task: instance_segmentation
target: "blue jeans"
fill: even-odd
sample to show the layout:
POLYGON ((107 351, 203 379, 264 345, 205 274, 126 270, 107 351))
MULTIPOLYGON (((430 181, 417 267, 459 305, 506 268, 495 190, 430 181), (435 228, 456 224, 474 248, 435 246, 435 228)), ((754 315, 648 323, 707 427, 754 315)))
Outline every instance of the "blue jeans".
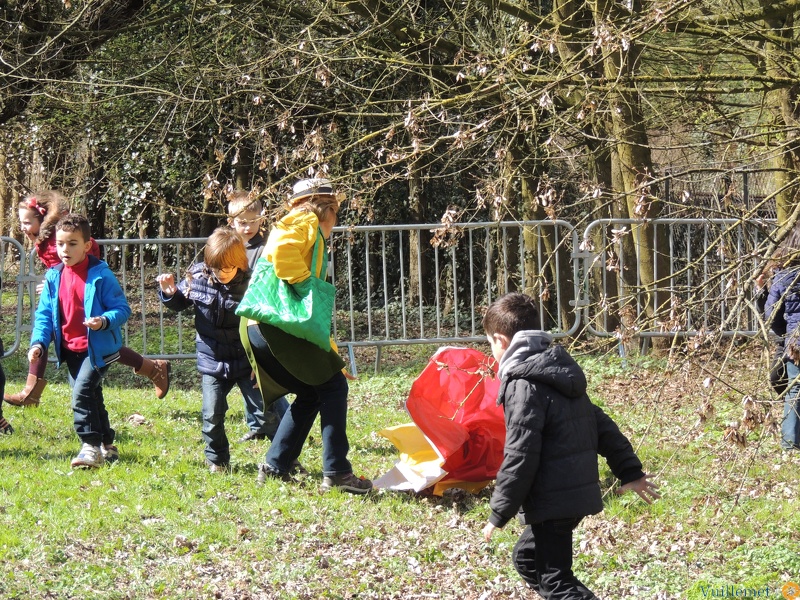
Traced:
MULTIPOLYGON (((0 363, 0 394, 1 394, 4 394, 5 388, 6 379, 4 371, 0 363)), ((4 417, 3 416, 2 405, 2 401, 0 400, 0 418, 4 417)), ((0 340, 0 354, 3 350, 2 340, 0 340)), ((0 395, 0 399, 2 396, 0 395)))
POLYGON ((72 389, 72 405, 75 431, 82 442, 96 446, 112 444, 115 436, 115 432, 110 425, 108 413, 104 404, 102 381, 109 366, 95 369, 91 364, 87 352, 77 353, 62 347, 62 360, 67 366, 69 374, 69 382, 72 389))
POLYGON ((352 467, 347 457, 349 446, 346 430, 348 385, 343 373, 338 372, 323 384, 314 386, 302 382, 290 374, 274 357, 258 327, 247 327, 252 350, 257 362, 278 384, 297 396, 283 417, 264 461, 272 470, 282 473, 290 473, 294 461, 298 459, 318 413, 321 421, 322 457, 322 470, 324 476, 352 473, 352 467))
POLYGON ((598 600, 596 596, 577 579, 572 570, 572 532, 582 519, 578 517, 547 521, 527 526, 513 549, 513 560, 515 568, 526 583, 543 598, 550 600, 598 600))
POLYGON ((234 386, 238 386, 245 398, 249 397, 251 402, 262 404, 260 393, 249 376, 233 379, 225 379, 206 374, 202 374, 202 433, 205 444, 205 456, 212 463, 218 465, 228 465, 230 461, 230 453, 229 444, 224 425, 226 413, 228 409, 227 397, 234 386))
POLYGON ((244 412, 245 420, 250 431, 267 436, 271 441, 274 437, 279 423, 289 406, 287 399, 283 396, 264 409, 261 393, 255 386, 255 380, 249 380, 248 384, 239 379, 239 385, 244 401, 244 412))
POLYGON ((786 363, 787 376, 791 386, 784 398, 784 403, 783 418, 781 430, 781 446, 785 449, 800 449, 800 419, 798 415, 800 411, 800 381, 797 376, 800 376, 800 369, 791 360, 786 363))

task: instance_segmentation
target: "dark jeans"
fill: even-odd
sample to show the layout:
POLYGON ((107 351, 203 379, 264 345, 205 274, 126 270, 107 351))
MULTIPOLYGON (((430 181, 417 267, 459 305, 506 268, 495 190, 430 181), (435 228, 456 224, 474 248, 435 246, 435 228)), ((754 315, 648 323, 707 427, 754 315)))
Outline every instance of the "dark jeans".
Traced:
POLYGON ((786 362, 786 371, 791 388, 784 397, 783 419, 781 429, 781 445, 783 449, 800 449, 800 369, 791 361, 786 362))
POLYGON ((247 330, 253 353, 257 362, 278 384, 297 396, 283 417, 264 461, 272 469, 281 473, 288 473, 292 468, 293 461, 297 460, 318 414, 321 422, 322 456, 323 476, 352 473, 352 466, 347 458, 349 444, 346 432, 348 385, 343 373, 338 372, 323 384, 314 386, 301 382, 289 373, 272 354, 266 341, 257 326, 249 326, 247 330))
POLYGON ((87 352, 78 353, 62 348, 62 358, 68 369, 69 375, 69 382, 72 388, 72 405, 75 431, 82 442, 97 446, 104 444, 113 444, 115 432, 110 425, 108 413, 104 404, 102 381, 109 366, 95 369, 91 364, 87 352))
MULTIPOLYGON (((230 461, 229 441, 226 434, 224 425, 226 413, 228 409, 227 397, 231 390, 237 385, 245 398, 245 403, 250 402, 254 405, 263 406, 260 392, 254 385, 254 381, 248 376, 237 379, 222 379, 203 373, 202 378, 202 435, 206 444, 205 455, 208 460, 217 465, 227 465, 230 461)), ((265 433, 271 441, 274 437, 280 420, 288 405, 287 400, 283 396, 271 406, 272 410, 262 413, 260 433, 265 433)))
MULTIPOLYGON (((3 369, 1 364, 0 366, 0 398, 2 398, 2 394, 4 394, 5 390, 6 377, 3 369)), ((2 400, 0 400, 0 418, 4 417, 3 416, 2 404, 2 400)), ((2 341, 0 339, 0 353, 3 353, 3 348, 2 341)))
POLYGON ((572 570, 572 532, 582 519, 578 518, 547 521, 526 527, 513 550, 513 559, 515 568, 525 582, 545 600, 597 600, 596 596, 575 577, 572 570))
POLYGON ((239 380, 239 387, 242 393, 244 401, 244 412, 245 420, 251 432, 265 435, 271 440, 273 439, 280 421, 288 408, 289 404, 285 396, 281 397, 265 409, 260 391, 255 386, 255 381, 248 378, 247 381, 239 380))

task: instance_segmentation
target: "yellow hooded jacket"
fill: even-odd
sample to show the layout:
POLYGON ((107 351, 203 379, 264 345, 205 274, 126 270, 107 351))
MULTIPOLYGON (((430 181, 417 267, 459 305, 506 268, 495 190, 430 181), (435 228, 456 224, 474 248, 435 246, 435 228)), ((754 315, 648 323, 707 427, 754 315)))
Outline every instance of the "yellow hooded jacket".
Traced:
MULTIPOLYGON (((290 284, 295 284, 308 279, 311 275, 312 254, 319 229, 318 217, 314 213, 305 211, 292 211, 275 224, 269 234, 263 255, 273 265, 276 275, 290 284)), ((321 271, 327 244, 321 244, 318 249, 319 254, 317 258, 318 271, 321 271)), ((320 278, 325 276, 319 272, 313 275, 320 278)))

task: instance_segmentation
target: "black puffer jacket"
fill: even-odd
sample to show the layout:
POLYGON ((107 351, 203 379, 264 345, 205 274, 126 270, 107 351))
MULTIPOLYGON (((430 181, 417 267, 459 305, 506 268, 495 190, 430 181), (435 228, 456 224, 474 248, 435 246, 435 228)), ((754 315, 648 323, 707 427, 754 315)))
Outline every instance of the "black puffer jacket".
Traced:
POLYGON ((523 522, 528 524, 563 518, 576 518, 600 512, 603 508, 597 462, 598 453, 605 457, 612 471, 624 484, 644 476, 641 464, 630 443, 610 417, 592 403, 586 393, 586 379, 582 370, 562 346, 551 345, 552 336, 542 331, 522 331, 515 335, 501 362, 500 370, 501 386, 497 402, 503 404, 507 431, 503 459, 491 500, 491 523, 500 528, 519 512, 523 522))
POLYGON ((249 282, 250 273, 239 270, 235 277, 227 284, 222 284, 214 279, 210 279, 211 274, 204 263, 197 263, 190 268, 190 277, 179 282, 177 291, 172 297, 166 297, 159 291, 162 302, 171 310, 181 311, 194 306, 195 318, 197 358, 198 370, 202 373, 225 379, 236 379, 250 375, 252 371, 239 334, 240 317, 235 314, 235 310, 242 298, 249 282))

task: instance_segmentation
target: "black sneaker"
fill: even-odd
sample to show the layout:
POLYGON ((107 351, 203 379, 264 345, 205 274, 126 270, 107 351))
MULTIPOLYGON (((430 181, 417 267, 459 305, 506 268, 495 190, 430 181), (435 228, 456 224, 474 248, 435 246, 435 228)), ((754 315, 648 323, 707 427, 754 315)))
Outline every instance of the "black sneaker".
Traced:
POLYGON ((111 444, 101 444, 101 452, 104 459, 106 463, 113 463, 119 460, 119 453, 118 449, 115 445, 111 444))
POLYGON ((266 464, 259 464, 258 466, 257 485, 263 485, 267 479, 273 479, 285 482, 290 482, 295 481, 290 473, 282 473, 274 470, 266 464))
POLYGON ((249 431, 241 437, 238 441, 240 443, 244 443, 249 441, 253 441, 262 440, 266 439, 266 434, 255 431, 249 431))
POLYGON ((13 434, 14 430, 13 428, 4 417, 0 417, 0 435, 9 435, 13 434))
POLYGON ((320 487, 321 491, 325 492, 336 489, 354 494, 367 494, 373 487, 371 481, 362 477, 356 477, 352 472, 347 474, 328 476, 323 477, 323 481, 320 487))

